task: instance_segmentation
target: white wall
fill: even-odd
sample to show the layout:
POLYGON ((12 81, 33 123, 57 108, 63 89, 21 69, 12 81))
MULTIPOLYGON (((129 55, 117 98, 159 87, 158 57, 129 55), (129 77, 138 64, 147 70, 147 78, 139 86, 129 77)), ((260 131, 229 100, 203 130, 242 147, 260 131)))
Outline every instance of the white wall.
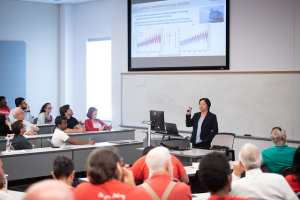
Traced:
MULTIPOLYGON (((37 117, 42 105, 47 102, 51 103, 53 108, 52 115, 55 116, 58 114, 59 98, 59 6, 57 5, 25 2, 6 0, 0 0, 0 40, 9 41, 22 41, 26 42, 26 100, 31 107, 31 112, 33 116, 37 117)), ((14 99, 7 99, 10 101, 14 101, 14 99)))

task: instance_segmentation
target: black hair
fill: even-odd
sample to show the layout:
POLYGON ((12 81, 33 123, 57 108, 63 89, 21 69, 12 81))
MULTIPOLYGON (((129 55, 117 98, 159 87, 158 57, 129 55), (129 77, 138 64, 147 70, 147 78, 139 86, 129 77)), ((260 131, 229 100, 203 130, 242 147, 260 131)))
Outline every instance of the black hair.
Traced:
POLYGON ((89 179, 92 184, 100 184, 108 181, 111 179, 118 179, 118 175, 116 172, 116 167, 118 162, 120 162, 120 157, 118 153, 118 150, 114 147, 101 147, 92 151, 88 158, 88 171, 89 179))
POLYGON ((23 103, 21 102, 26 99, 24 99, 24 98, 20 97, 15 99, 15 103, 16 107, 20 107, 18 106, 23 103))
POLYGON ((8 125, 7 125, 5 121, 6 121, 6 116, 3 114, 1 114, 0 117, 0 132, 6 136, 6 135, 11 133, 11 132, 8 125))
POLYGON ((71 175, 74 170, 74 164, 72 160, 69 156, 63 155, 59 155, 54 159, 53 166, 53 172, 56 178, 59 179, 63 178, 67 178, 71 175))
POLYGON ((300 184, 300 175, 299 177, 300 173, 300 145, 295 152, 293 162, 291 167, 291 171, 293 175, 292 174, 293 181, 298 181, 300 184), (294 177, 295 175, 295 179, 294 177))
POLYGON ((11 125, 12 131, 15 135, 20 135, 20 129, 24 128, 23 127, 23 121, 22 120, 18 120, 16 121, 11 125))
POLYGON ((59 124, 60 125, 61 125, 63 120, 66 120, 67 118, 63 116, 57 116, 55 119, 55 124, 57 128, 59 124))
POLYGON ((152 146, 148 146, 144 148, 143 152, 143 156, 147 155, 149 152, 151 150, 155 147, 152 146))
POLYGON ((60 108, 60 112, 61 116, 64 116, 65 118, 65 114, 70 107, 67 103, 66 105, 65 105, 61 107, 60 108))
POLYGON ((45 112, 45 108, 46 108, 48 104, 51 104, 49 103, 45 103, 42 107, 40 111, 40 113, 41 113, 45 112))
POLYGON ((210 100, 207 98, 201 98, 199 101, 199 105, 200 103, 203 99, 206 103, 208 107, 208 112, 210 110, 211 104, 210 100))
POLYGON ((1 100, 7 98, 3 96, 0 96, 0 101, 3 101, 1 100))
POLYGON ((228 162, 228 158, 224 155, 218 152, 214 152, 208 154, 201 159, 201 163, 199 167, 199 178, 203 185, 205 187, 211 192, 217 192, 221 190, 225 187, 228 182, 228 175, 230 175, 230 167, 228 162))

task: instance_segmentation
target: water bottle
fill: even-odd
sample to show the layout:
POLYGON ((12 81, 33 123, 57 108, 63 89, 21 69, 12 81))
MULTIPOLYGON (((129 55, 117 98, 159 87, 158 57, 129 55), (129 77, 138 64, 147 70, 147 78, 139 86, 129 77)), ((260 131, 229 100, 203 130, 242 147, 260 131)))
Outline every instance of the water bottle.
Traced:
POLYGON ((6 140, 7 138, 6 147, 6 152, 11 152, 11 144, 9 139, 11 139, 9 137, 5 137, 6 140))
POLYGON ((6 188, 7 191, 8 185, 8 180, 7 179, 8 175, 6 174, 4 174, 4 178, 3 187, 6 188))

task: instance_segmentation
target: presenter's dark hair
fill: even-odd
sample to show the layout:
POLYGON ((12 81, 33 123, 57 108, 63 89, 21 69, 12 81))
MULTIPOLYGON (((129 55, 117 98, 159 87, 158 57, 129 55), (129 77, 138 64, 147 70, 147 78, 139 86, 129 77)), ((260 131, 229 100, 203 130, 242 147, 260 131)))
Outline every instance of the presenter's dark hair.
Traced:
POLYGON ((149 147, 145 147, 143 151, 143 156, 147 155, 149 152, 151 150, 155 147, 151 146, 147 146, 149 147))
POLYGON ((24 99, 24 98, 20 97, 15 99, 15 103, 16 107, 20 107, 18 106, 23 103, 21 102, 26 99, 24 99))
POLYGON ((201 164, 199 167, 199 178, 203 185, 205 187, 211 192, 217 192, 221 190, 225 187, 228 182, 228 175, 230 175, 230 167, 228 162, 228 158, 224 155, 218 152, 215 152, 208 154, 201 159, 201 164))
POLYGON ((6 98, 4 96, 0 96, 0 101, 3 101, 1 100, 6 98))
POLYGON ((70 107, 67 103, 66 105, 65 105, 61 107, 60 108, 60 112, 61 116, 65 116, 65 114, 70 107))
POLYGON ((48 104, 51 104, 49 103, 45 103, 42 107, 40 111, 40 113, 46 112, 45 111, 45 110, 48 104))
POLYGON ((61 125, 63 120, 66 120, 67 118, 63 116, 57 116, 55 119, 55 124, 57 128, 59 124, 60 125, 61 125))
POLYGON ((88 111, 87 116, 89 119, 92 119, 92 114, 95 110, 96 111, 98 110, 94 107, 90 107, 88 111))
POLYGON ((3 114, 1 114, 0 117, 0 132, 3 134, 9 134, 10 132, 9 125, 8 127, 5 121, 6 121, 6 116, 3 114))
POLYGON ((101 147, 96 149, 91 152, 88 158, 87 165, 88 163, 88 173, 89 179, 92 184, 100 184, 108 181, 111 179, 118 179, 118 175, 116 172, 116 166, 119 161, 120 163, 120 157, 118 153, 118 150, 114 147, 101 147))
POLYGON ((11 125, 12 131, 15 135, 20 135, 20 129, 24 128, 23 127, 23 121, 22 120, 18 120, 16 121, 11 125))
POLYGON ((199 105, 200 103, 203 99, 206 103, 208 107, 208 112, 210 110, 211 104, 210 100, 207 98, 201 98, 199 101, 199 105))
POLYGON ((299 146, 295 152, 293 162, 291 168, 292 176, 292 180, 294 181, 298 181, 300 184, 300 175, 299 177, 300 173, 300 148, 299 146))
POLYGON ((71 175, 74 170, 74 164, 72 160, 69 156, 63 155, 58 155, 55 159, 53 163, 53 172, 56 178, 59 179, 63 178, 67 178, 71 175))

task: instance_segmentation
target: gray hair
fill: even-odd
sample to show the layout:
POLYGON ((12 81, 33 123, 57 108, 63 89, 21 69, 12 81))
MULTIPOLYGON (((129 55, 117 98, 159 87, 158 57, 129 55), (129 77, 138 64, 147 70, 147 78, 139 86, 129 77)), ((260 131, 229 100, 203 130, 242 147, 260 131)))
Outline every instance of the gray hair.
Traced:
POLYGON ((259 168, 261 165, 262 155, 259 149, 254 145, 250 143, 247 143, 242 147, 240 152, 239 155, 239 159, 244 167, 245 168, 248 170, 255 169, 255 168, 259 168))
POLYGON ((272 131, 271 132, 270 137, 272 141, 273 141, 275 145, 279 143, 279 142, 283 140, 283 136, 286 137, 286 133, 284 129, 280 127, 277 127, 275 129, 274 127, 272 131), (279 128, 282 130, 280 132, 279 128))
MULTIPOLYGON (((164 147, 157 147, 149 151, 149 152, 146 157, 146 163, 148 167, 151 174, 153 174, 164 171, 166 162, 169 162, 171 166, 172 166, 171 161, 171 156, 168 149, 164 147)), ((172 171, 172 167, 171 168, 172 171)))
POLYGON ((17 116, 20 110, 22 111, 23 110, 19 107, 18 107, 14 109, 12 113, 13 117, 16 119, 17 116))

